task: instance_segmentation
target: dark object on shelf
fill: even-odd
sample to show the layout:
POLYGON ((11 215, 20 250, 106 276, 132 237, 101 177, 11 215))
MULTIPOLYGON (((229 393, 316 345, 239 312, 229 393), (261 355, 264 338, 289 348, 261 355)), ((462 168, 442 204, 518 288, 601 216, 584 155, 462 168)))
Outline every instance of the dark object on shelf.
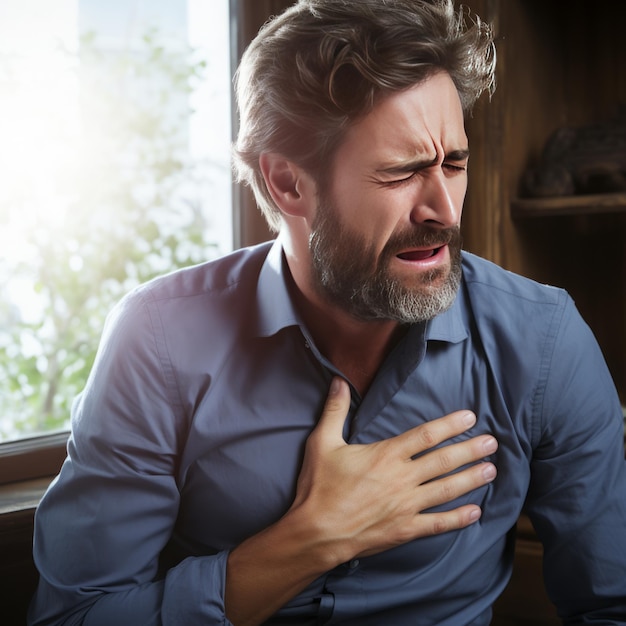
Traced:
POLYGON ((539 165, 525 172, 522 183, 523 192, 526 197, 550 197, 589 194, 613 193, 626 191, 626 105, 613 120, 577 128, 560 128, 549 138, 544 148, 539 165))

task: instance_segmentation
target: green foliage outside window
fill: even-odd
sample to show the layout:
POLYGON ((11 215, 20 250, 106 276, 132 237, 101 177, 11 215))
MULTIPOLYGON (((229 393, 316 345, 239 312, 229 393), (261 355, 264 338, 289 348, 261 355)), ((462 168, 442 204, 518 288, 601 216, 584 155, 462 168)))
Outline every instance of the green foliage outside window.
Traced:
MULTIPOLYGON (((217 243, 211 240, 210 226, 198 191, 210 183, 210 169, 190 159, 188 145, 189 95, 195 83, 203 78, 207 63, 192 50, 170 50, 161 43, 157 32, 149 32, 140 47, 124 53, 103 51, 94 35, 83 38, 78 55, 68 55, 77 79, 76 123, 50 115, 44 124, 56 133, 63 151, 55 165, 52 186, 40 190, 36 171, 29 185, 14 181, 0 195, 0 229, 10 234, 19 253, 11 256, 0 253, 0 441, 67 427, 72 401, 84 385, 92 365, 106 314, 120 297, 137 284, 175 268, 199 262, 216 255, 217 243), (29 296, 19 304, 11 287, 16 285, 29 296)), ((24 77, 12 70, 13 58, 0 56, 0 86, 9 94, 23 88, 24 77)))

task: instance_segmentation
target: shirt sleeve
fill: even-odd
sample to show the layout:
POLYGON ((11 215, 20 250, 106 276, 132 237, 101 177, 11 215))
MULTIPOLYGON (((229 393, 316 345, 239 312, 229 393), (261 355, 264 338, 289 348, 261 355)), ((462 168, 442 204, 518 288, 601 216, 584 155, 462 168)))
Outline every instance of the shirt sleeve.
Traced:
POLYGON ((188 426, 163 338, 158 310, 137 293, 120 304, 108 319, 95 363, 83 394, 74 402, 67 460, 35 513, 34 560, 40 574, 40 582, 29 611, 29 624, 118 625, 227 624, 223 603, 227 553, 187 559, 163 574, 159 570, 159 556, 172 535, 178 513, 179 495, 176 470, 179 451, 184 442, 188 426))
POLYGON ((624 457, 624 428, 622 411, 614 385, 594 336, 568 297, 560 320, 556 320, 554 338, 549 344, 541 367, 535 405, 536 442, 532 463, 531 482, 526 509, 544 546, 544 572, 547 591, 565 624, 626 624, 626 465, 624 457))

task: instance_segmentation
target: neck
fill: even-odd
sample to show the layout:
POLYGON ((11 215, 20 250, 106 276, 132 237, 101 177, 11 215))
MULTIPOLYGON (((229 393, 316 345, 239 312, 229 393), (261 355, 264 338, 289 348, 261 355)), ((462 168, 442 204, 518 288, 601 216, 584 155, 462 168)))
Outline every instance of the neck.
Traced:
POLYGON ((317 346, 330 362, 342 372, 363 396, 366 392, 383 362, 403 333, 403 326, 397 322, 388 320, 376 321, 363 321, 356 318, 335 306, 322 301, 319 297, 309 297, 296 287, 295 303, 317 346))
POLYGON ((312 279, 310 275, 310 257, 307 244, 308 237, 307 233, 300 233, 298 237, 292 236, 298 227, 304 228, 299 221, 280 231, 280 236, 293 282, 293 294, 294 302, 308 328, 317 347, 331 363, 348 378, 361 395, 365 394, 384 360, 395 345, 403 332, 403 326, 397 322, 388 320, 374 321, 364 321, 356 318, 337 305, 327 302, 312 285, 312 279))

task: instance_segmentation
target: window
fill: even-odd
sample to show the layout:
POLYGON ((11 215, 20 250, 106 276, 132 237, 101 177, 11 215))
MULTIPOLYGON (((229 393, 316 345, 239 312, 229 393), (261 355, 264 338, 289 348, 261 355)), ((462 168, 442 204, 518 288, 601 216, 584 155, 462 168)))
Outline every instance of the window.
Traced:
POLYGON ((71 402, 83 386, 94 359, 105 316, 117 300, 132 287, 156 275, 223 254, 233 247, 230 156, 231 128, 231 85, 228 0, 4 0, 0 5, 0 223, 0 441, 11 442, 68 429, 71 402))

